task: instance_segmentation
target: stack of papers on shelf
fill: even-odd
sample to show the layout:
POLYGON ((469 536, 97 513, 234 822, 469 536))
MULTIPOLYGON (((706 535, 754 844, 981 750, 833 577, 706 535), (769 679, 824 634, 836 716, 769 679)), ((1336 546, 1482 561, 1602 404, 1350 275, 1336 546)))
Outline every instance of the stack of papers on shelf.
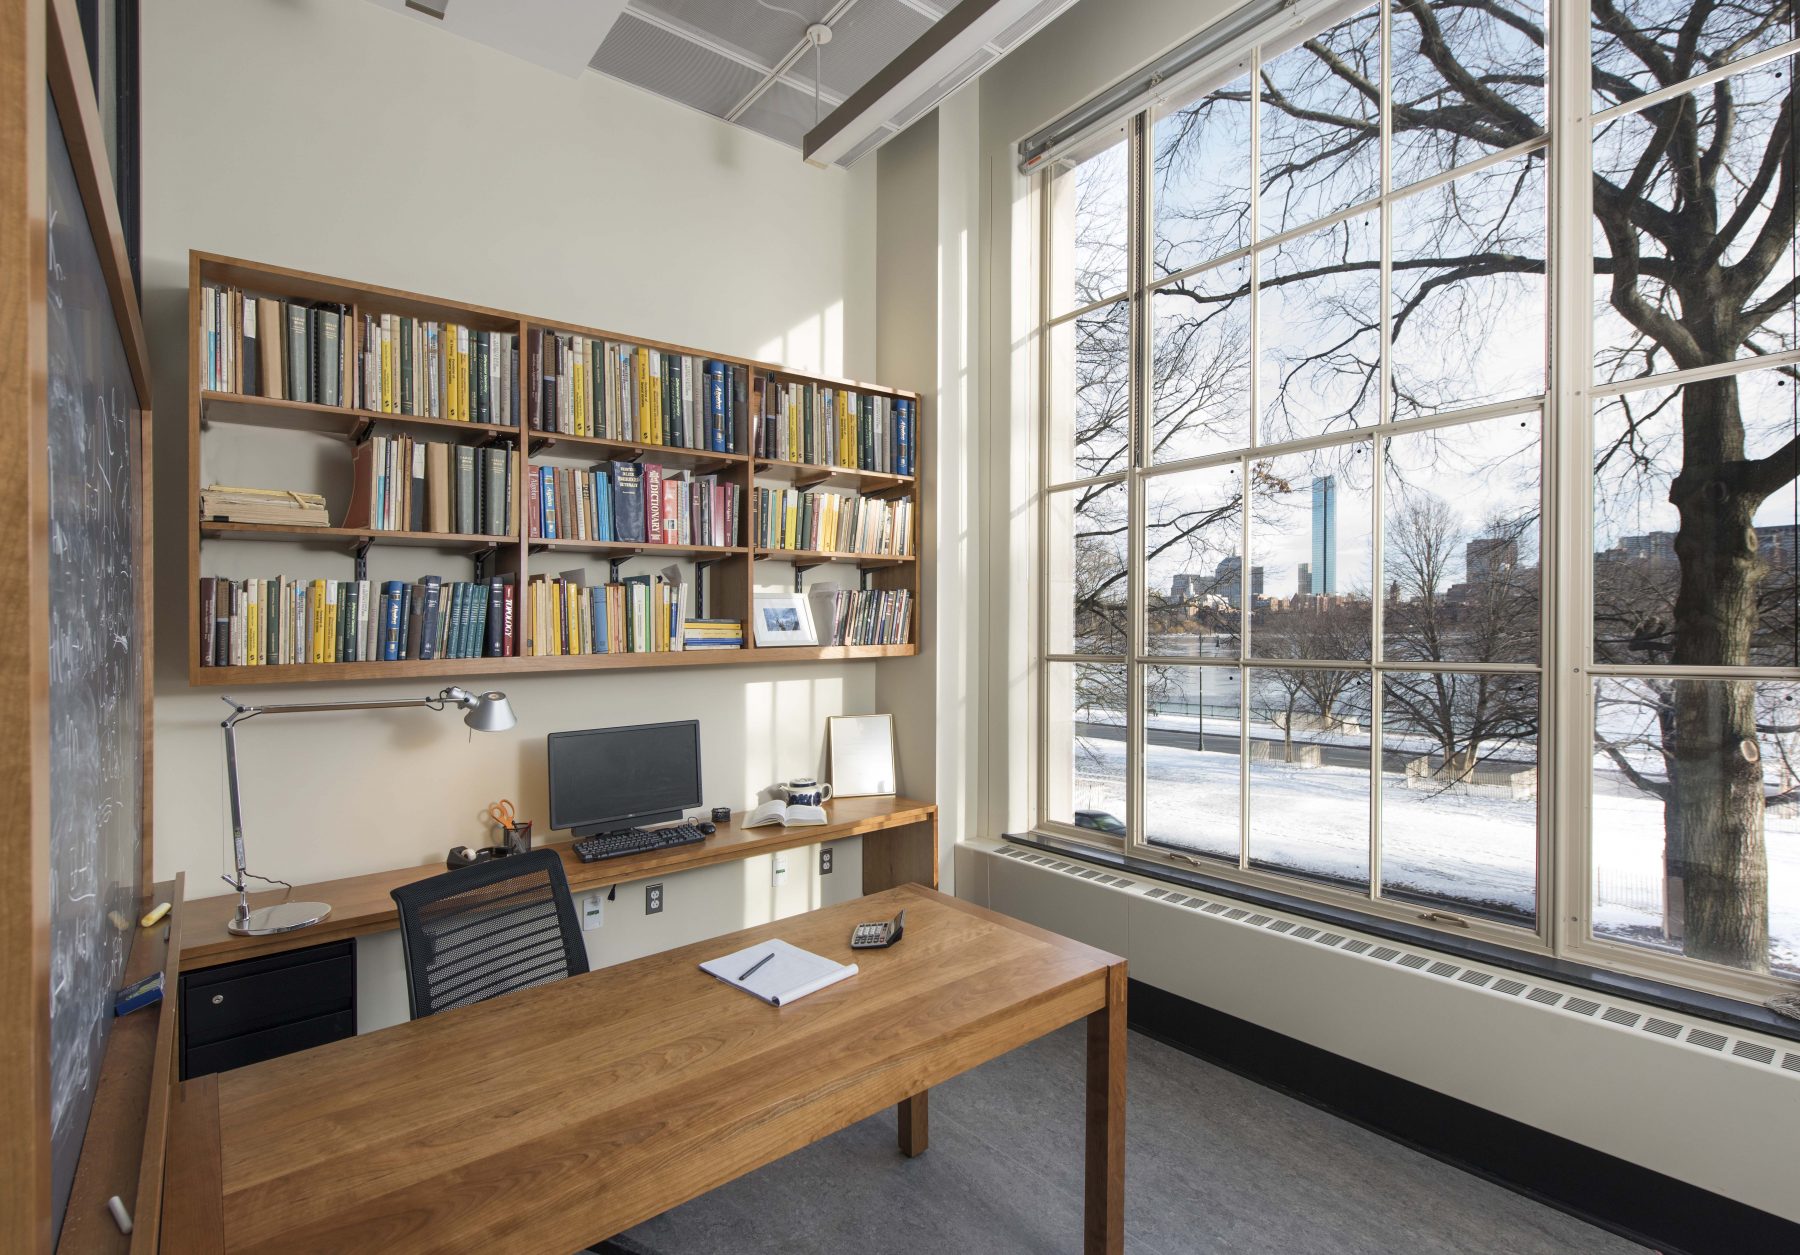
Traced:
POLYGON ((841 964, 777 939, 753 945, 723 957, 700 964, 701 970, 774 1006, 782 1006, 858 973, 857 964, 841 964), (754 967, 754 971, 746 980, 743 974, 754 967))
POLYGON ((318 494, 292 491, 223 486, 214 484, 201 492, 200 511, 203 521, 217 521, 305 526, 326 526, 329 522, 325 498, 318 494))

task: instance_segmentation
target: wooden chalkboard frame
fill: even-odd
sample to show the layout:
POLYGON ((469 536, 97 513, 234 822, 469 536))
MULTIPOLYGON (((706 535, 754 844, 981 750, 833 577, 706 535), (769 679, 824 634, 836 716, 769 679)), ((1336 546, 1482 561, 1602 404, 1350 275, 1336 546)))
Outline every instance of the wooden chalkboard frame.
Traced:
MULTIPOLYGON (((15 713, 0 741, 0 868, 0 1060, 0 1250, 46 1255, 51 1245, 49 1070, 50 867, 48 518, 47 484, 46 85, 59 113, 140 406, 138 479, 144 754, 141 788, 141 885, 152 887, 152 725, 153 693, 151 477, 151 395, 146 342, 74 0, 0 0, 0 222, 0 533, 10 540, 9 596, 0 599, 0 686, 15 713)), ((82 1155, 113 1153, 111 1128, 144 1130, 144 1120, 104 1121, 97 1102, 82 1155)), ((117 1071, 110 1044, 101 1072, 117 1071)))

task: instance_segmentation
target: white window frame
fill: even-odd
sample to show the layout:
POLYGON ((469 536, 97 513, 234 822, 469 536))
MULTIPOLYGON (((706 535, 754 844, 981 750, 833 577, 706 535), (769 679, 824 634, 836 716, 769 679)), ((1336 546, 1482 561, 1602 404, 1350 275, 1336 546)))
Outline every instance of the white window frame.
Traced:
MULTIPOLYGON (((1596 397, 1633 390, 1631 385, 1596 386, 1592 381, 1591 137, 1600 122, 1800 51, 1798 39, 1601 114, 1591 114, 1587 5, 1549 0, 1547 67, 1550 79, 1545 136, 1395 190, 1390 188, 1390 7, 1382 4, 1381 185, 1378 197, 1170 275, 1154 275, 1149 257, 1152 132, 1161 102, 1248 75, 1258 85, 1258 48, 1205 68, 1075 147, 1086 154, 1126 138, 1130 220, 1127 290, 1066 311, 1051 309, 1057 162, 1044 160, 1030 181, 1036 242, 1033 400, 1035 532, 1030 568, 1038 586, 1031 608, 1031 800, 1034 831, 1228 881, 1549 958, 1562 958, 1733 998, 1759 1000, 1795 989, 1792 980, 1735 970, 1591 934, 1591 788, 1594 684, 1607 677, 1672 675, 1800 681, 1800 668, 1714 668, 1697 671, 1595 664, 1592 634, 1592 406, 1596 397), (1522 413, 1541 415, 1540 656, 1538 664, 1399 663, 1382 660, 1381 596, 1373 596, 1371 661, 1325 664, 1373 676, 1371 753, 1380 753, 1381 674, 1394 671, 1525 673, 1540 683, 1536 926, 1530 929, 1381 896, 1379 812, 1383 772, 1371 769, 1370 888, 1365 894, 1249 866, 1247 781, 1240 781, 1238 864, 1186 856, 1143 840, 1145 666, 1216 666, 1241 672, 1256 667, 1307 665, 1252 655, 1209 663, 1148 654, 1144 645, 1144 485, 1164 475, 1282 455, 1367 440, 1373 451, 1373 589, 1382 588, 1382 437, 1522 413), (1381 409, 1375 422, 1351 432, 1268 445, 1255 444, 1259 381, 1255 281, 1251 292, 1251 444, 1245 449, 1167 463, 1148 462, 1148 322, 1155 286, 1246 260, 1254 280, 1257 255, 1285 241, 1378 208, 1381 220, 1381 409), (1541 395, 1395 421, 1388 413, 1391 205, 1496 163, 1547 149, 1547 390, 1541 395), (1106 475, 1051 482, 1051 334, 1056 327, 1122 300, 1128 302, 1133 356, 1128 469, 1106 475), (1115 482, 1130 484, 1128 638, 1123 656, 1050 652, 1052 494, 1115 482), (1121 665, 1128 671, 1127 835, 1110 836, 1049 818, 1051 779, 1066 768, 1051 761, 1049 663, 1121 665)), ((1800 361, 1798 351, 1659 376, 1640 382, 1657 387, 1800 361)), ((1242 627, 1249 628, 1248 568, 1253 562, 1247 509, 1240 551, 1246 572, 1242 627)), ((1248 685, 1240 685, 1240 738, 1248 738, 1248 685)), ((1258 211, 1253 177, 1249 213, 1254 232, 1258 211)), ((1319 29, 1366 5, 1328 15, 1319 29)), ((1248 747, 1240 746, 1240 774, 1248 774, 1248 747)), ((1258 128, 1252 112, 1253 162, 1258 128)), ((1278 48, 1295 42, 1276 34, 1278 48)))

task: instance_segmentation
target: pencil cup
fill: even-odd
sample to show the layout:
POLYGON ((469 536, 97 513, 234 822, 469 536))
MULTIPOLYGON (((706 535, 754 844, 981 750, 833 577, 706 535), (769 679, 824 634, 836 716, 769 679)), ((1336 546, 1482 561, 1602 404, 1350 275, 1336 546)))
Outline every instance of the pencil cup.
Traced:
POLYGON ((520 854, 531 851, 532 845, 532 821, 519 821, 514 827, 502 829, 503 841, 511 854, 520 854))

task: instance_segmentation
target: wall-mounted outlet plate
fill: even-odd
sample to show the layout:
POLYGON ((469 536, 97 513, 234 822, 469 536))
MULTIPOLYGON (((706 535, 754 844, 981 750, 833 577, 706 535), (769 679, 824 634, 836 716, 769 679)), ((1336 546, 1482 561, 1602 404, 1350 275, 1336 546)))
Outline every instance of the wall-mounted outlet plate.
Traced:
POLYGON ((646 886, 645 915, 651 915, 661 913, 664 905, 663 884, 659 882, 646 886))
POLYGON ((820 872, 821 876, 832 874, 833 868, 833 856, 834 852, 831 846, 827 845, 820 848, 820 872))
POLYGON ((604 897, 598 890, 584 895, 582 902, 581 918, 583 931, 602 928, 603 923, 604 897))
POLYGON ((781 887, 786 883, 788 874, 788 864, 786 852, 776 852, 772 857, 772 886, 781 887))

